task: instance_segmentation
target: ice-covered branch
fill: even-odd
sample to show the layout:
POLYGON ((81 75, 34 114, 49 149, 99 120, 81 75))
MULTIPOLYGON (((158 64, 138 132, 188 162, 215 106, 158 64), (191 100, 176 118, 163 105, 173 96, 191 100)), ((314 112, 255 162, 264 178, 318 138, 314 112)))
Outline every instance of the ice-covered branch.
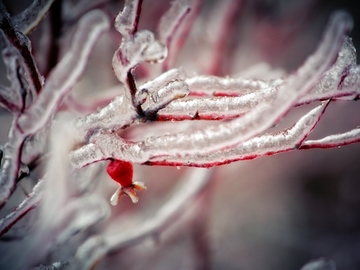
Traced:
POLYGON ((125 40, 131 39, 133 36, 137 31, 140 16, 141 10, 142 0, 125 0, 124 9, 120 12, 119 12, 114 21, 114 24, 117 31, 120 32, 125 40))
POLYGON ((22 58, 18 51, 11 45, 3 31, 0 28, 0 48, 3 60, 6 67, 6 74, 8 79, 10 83, 10 86, 0 85, 0 105, 4 107, 8 110, 12 112, 19 112, 25 108, 25 101, 26 95, 31 93, 26 93, 26 89, 22 88, 20 83, 22 79, 21 76, 24 76, 23 64, 22 58))
POLYGON ((41 202, 43 200, 44 192, 45 179, 41 179, 34 187, 32 191, 24 201, 22 201, 20 205, 12 212, 2 219, 0 221, 0 236, 7 232, 11 227, 25 215, 30 211, 38 206, 41 202))
POLYGON ((222 96, 236 96, 251 93, 271 87, 272 85, 279 84, 284 81, 280 79, 271 81, 258 80, 241 78, 222 77, 202 75, 203 76, 195 76, 186 79, 186 82, 189 86, 192 95, 207 96, 205 95, 222 96))
POLYGON ((182 157, 172 156, 155 157, 143 164, 150 165, 177 166, 207 167, 211 167, 230 163, 236 161, 256 158, 267 155, 271 155, 296 149, 300 146, 302 142, 312 130, 318 122, 329 102, 326 102, 312 110, 300 119, 294 126, 279 133, 267 134, 252 138, 229 149, 226 149, 202 155, 195 155, 182 157))
POLYGON ((20 166, 22 147, 25 139, 45 126, 54 114, 61 100, 80 78, 84 70, 91 51, 100 34, 109 28, 109 22, 105 14, 100 11, 92 11, 83 17, 75 34, 71 50, 65 56, 52 72, 43 90, 37 97, 35 101, 21 114, 19 118, 16 118, 9 133, 9 141, 5 146, 4 150, 5 158, 1 165, 0 180, 1 193, 0 194, 0 205, 2 206, 10 196, 15 187, 17 177, 20 166))
POLYGON ((189 0, 176 0, 171 2, 171 6, 169 10, 164 14, 160 20, 159 27, 158 25, 159 40, 165 44, 169 51, 168 58, 164 61, 163 66, 163 70, 166 71, 169 67, 169 62, 173 56, 172 53, 172 48, 171 50, 173 39, 181 24, 191 9, 191 4, 189 0))
POLYGON ((42 128, 49 120, 57 108, 60 102, 63 98, 72 88, 81 77, 84 71, 91 51, 96 42, 101 34, 109 28, 109 22, 107 17, 103 12, 96 10, 86 14, 80 21, 79 25, 74 37, 71 48, 50 74, 42 93, 25 112, 18 120, 18 124, 23 133, 33 133, 42 128))
POLYGON ((34 0, 32 4, 22 12, 12 17, 12 21, 14 25, 17 25, 18 29, 25 34, 29 34, 39 23, 46 15, 50 8, 52 4, 55 0, 34 0))
POLYGON ((342 146, 358 142, 360 141, 360 128, 357 128, 347 132, 328 136, 322 139, 316 140, 310 140, 306 141, 301 145, 300 149, 321 148, 330 148, 342 146))
POLYGON ((226 0, 218 3, 219 6, 215 8, 216 14, 210 17, 211 21, 209 23, 212 35, 213 41, 211 57, 212 58, 208 69, 208 74, 216 75, 220 73, 222 61, 224 57, 227 48, 226 47, 228 41, 228 37, 232 35, 233 29, 235 24, 235 20, 239 17, 239 12, 244 2, 240 0, 226 0))
MULTIPOLYGON (((217 95, 219 92, 227 97, 205 97, 189 100, 176 100, 158 113, 158 120, 175 120, 196 119, 217 120, 236 117, 245 114, 260 104, 268 103, 275 99, 282 84, 286 83, 286 79, 281 79, 269 81, 255 80, 247 80, 239 78, 224 78, 212 76, 197 76, 184 80, 189 86, 191 93, 210 95, 217 95)), ((360 68, 356 66, 356 58, 355 49, 350 39, 346 37, 341 50, 336 61, 311 90, 306 95, 296 102, 296 105, 313 102, 317 100, 325 100, 330 98, 334 100, 340 98, 345 99, 352 99, 359 94, 359 85, 358 78, 360 68)))
POLYGON ((90 269, 96 265, 99 261, 108 254, 120 251, 122 249, 136 244, 141 242, 147 238, 156 236, 167 227, 168 227, 175 218, 178 217, 180 212, 184 210, 186 206, 190 204, 203 189, 207 184, 210 181, 212 172, 211 170, 195 170, 189 175, 184 176, 184 181, 187 180, 181 188, 177 189, 176 193, 149 219, 143 222, 138 226, 132 229, 126 230, 119 233, 106 233, 89 238, 85 243, 78 248, 73 262, 72 269, 90 269))
POLYGON ((38 70, 35 62, 33 57, 31 53, 31 46, 30 41, 25 34, 18 30, 16 26, 13 22, 9 14, 6 9, 5 5, 4 5, 1 0, 0 5, 0 27, 4 32, 14 47, 16 47, 22 56, 27 68, 27 72, 28 72, 31 78, 32 87, 35 89, 33 95, 36 96, 36 93, 40 92, 42 88, 43 84, 43 80, 38 70))
MULTIPOLYGON (((344 41, 344 35, 352 26, 352 22, 351 18, 347 13, 340 11, 333 15, 320 45, 314 54, 306 60, 304 64, 282 84, 278 88, 275 98, 269 102, 258 105, 252 110, 244 116, 216 126, 212 126, 191 132, 185 132, 155 137, 150 137, 143 141, 134 143, 123 140, 117 135, 102 131, 94 135, 90 140, 92 147, 86 148, 86 150, 95 149, 94 145, 97 145, 97 151, 102 153, 98 160, 104 159, 104 157, 121 159, 136 162, 142 163, 153 157, 161 155, 177 155, 181 156, 192 155, 199 155, 220 150, 220 149, 233 146, 247 140, 268 128, 279 119, 283 117, 291 107, 295 105, 298 99, 303 96, 312 88, 323 73, 328 69, 335 59, 344 41)), ((94 153, 89 153, 84 155, 85 148, 71 153, 72 162, 75 166, 80 167, 95 161, 91 161, 90 157, 94 157, 94 153), (81 155, 77 155, 77 151, 81 151, 81 155), (85 157, 86 156, 85 160, 80 160, 85 157)))

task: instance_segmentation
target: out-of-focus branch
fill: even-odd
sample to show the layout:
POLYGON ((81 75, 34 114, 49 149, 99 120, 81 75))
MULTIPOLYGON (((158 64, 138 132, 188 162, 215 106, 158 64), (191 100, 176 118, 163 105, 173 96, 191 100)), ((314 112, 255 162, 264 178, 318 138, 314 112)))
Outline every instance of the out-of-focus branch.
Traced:
POLYGON ((64 96, 70 91, 75 84, 81 77, 85 69, 90 53, 98 38, 101 34, 109 28, 109 22, 107 16, 102 12, 98 10, 87 13, 80 21, 79 25, 74 37, 71 48, 50 74, 42 93, 25 112, 19 119, 18 122, 19 128, 25 133, 34 133, 43 127, 53 114, 64 96))
POLYGON ((238 17, 242 7, 244 1, 238 0, 226 0, 218 3, 219 6, 214 9, 218 12, 210 18, 215 20, 208 23, 216 29, 212 32, 215 32, 212 50, 212 58, 208 70, 208 74, 215 75, 219 75, 221 72, 221 67, 222 61, 227 50, 228 37, 232 35, 234 31, 235 22, 238 17))
POLYGON ((43 199, 44 194, 45 178, 40 180, 39 181, 34 187, 32 191, 27 197, 24 201, 22 201, 20 205, 9 214, 7 216, 0 220, 0 236, 7 232, 11 227, 25 215, 30 211, 35 208, 40 204, 43 199))
POLYGON ((138 226, 132 229, 121 232, 117 234, 107 233, 90 238, 82 245, 78 248, 72 265, 72 269, 93 269, 104 256, 121 250, 127 247, 135 245, 150 237, 156 237, 178 217, 180 212, 184 210, 196 197, 203 188, 207 185, 211 178, 212 170, 195 170, 189 175, 184 176, 184 180, 188 179, 182 187, 178 189, 174 195, 153 215, 153 217, 143 222, 138 226))
POLYGON ((14 25, 17 25, 18 29, 25 34, 29 34, 40 22, 46 15, 49 10, 51 6, 55 0, 34 0, 32 4, 22 12, 18 14, 11 18, 12 21, 14 25))
POLYGON ((180 26, 191 9, 191 4, 189 0, 176 0, 171 2, 171 8, 161 17, 158 29, 159 36, 159 40, 165 44, 169 52, 167 57, 163 63, 162 67, 163 71, 167 71, 169 67, 169 63, 172 59, 174 57, 172 51, 173 39, 177 32, 180 26))
POLYGON ((100 11, 92 11, 83 17, 75 34, 71 49, 63 58, 52 72, 42 92, 31 105, 16 119, 9 133, 9 142, 4 146, 5 158, 1 165, 0 180, 1 193, 0 194, 0 205, 2 206, 13 192, 18 174, 20 163, 22 147, 25 139, 36 132, 43 128, 52 117, 64 96, 68 93, 77 81, 81 78, 91 51, 98 38, 103 32, 109 28, 109 22, 107 16, 100 11))
POLYGON ((27 70, 30 75, 31 79, 34 89, 34 96, 41 91, 43 84, 42 78, 38 70, 35 62, 31 53, 31 47, 29 39, 20 31, 15 27, 13 22, 2 1, 0 3, 0 27, 4 32, 14 47, 16 47, 22 56, 27 67, 27 70))

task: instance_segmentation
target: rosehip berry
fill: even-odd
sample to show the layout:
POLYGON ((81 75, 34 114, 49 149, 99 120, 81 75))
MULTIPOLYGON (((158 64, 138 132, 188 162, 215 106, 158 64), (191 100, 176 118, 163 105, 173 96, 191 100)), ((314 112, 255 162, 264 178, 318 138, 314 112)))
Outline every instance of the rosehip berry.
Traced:
POLYGON ((107 172, 111 178, 117 182, 123 187, 128 187, 132 185, 133 173, 133 167, 131 162, 124 161, 120 160, 111 160, 106 169, 107 172))

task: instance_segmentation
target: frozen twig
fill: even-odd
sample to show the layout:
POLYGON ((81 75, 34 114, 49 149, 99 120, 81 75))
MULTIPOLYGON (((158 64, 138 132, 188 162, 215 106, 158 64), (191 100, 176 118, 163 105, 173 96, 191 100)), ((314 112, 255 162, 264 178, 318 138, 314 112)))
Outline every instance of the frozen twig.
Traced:
POLYGON ((20 163, 22 148, 25 139, 39 130, 44 127, 54 114, 62 99, 71 89, 80 78, 84 70, 91 51, 100 34, 109 27, 109 22, 105 14, 98 10, 90 12, 83 17, 75 34, 71 50, 68 52, 52 72, 42 92, 30 106, 21 114, 19 118, 16 118, 9 133, 9 141, 4 147, 5 158, 1 165, 0 180, 1 193, 0 194, 0 205, 2 206, 13 192, 18 174, 20 163))
POLYGON ((34 88, 34 96, 41 91, 43 85, 43 81, 37 67, 33 57, 31 53, 31 48, 30 41, 26 35, 17 29, 12 20, 9 14, 6 9, 5 5, 4 5, 1 0, 0 5, 0 27, 4 32, 13 46, 17 48, 23 58, 27 68, 27 72, 28 72, 31 78, 32 87, 34 88))
POLYGON ((0 236, 7 232, 11 227, 25 215, 30 211, 35 208, 40 204, 43 199, 44 194, 45 178, 40 180, 39 181, 34 187, 32 191, 24 201, 22 201, 20 205, 12 212, 2 219, 0 221, 0 236))
POLYGON ((125 0, 124 9, 120 12, 119 12, 115 19, 114 23, 116 30, 122 34, 124 39, 127 40, 131 39, 137 31, 141 10, 142 0, 125 0))
POLYGON ((109 22, 107 17, 103 12, 96 10, 86 14, 80 21, 79 25, 74 37, 70 51, 67 53, 50 74, 42 93, 25 112, 18 120, 18 124, 23 133, 33 133, 39 130, 47 123, 55 111, 60 102, 63 98, 72 88, 81 77, 85 69, 90 52, 101 34, 109 28, 109 22))
POLYGON ((230 163, 236 161, 256 158, 262 156, 271 155, 292 150, 297 149, 319 121, 329 102, 326 102, 312 110, 300 119, 294 126, 279 133, 267 134, 252 138, 229 149, 222 150, 202 155, 196 155, 183 157, 171 156, 157 157, 146 162, 143 164, 150 165, 179 166, 204 167, 211 167, 230 163))
POLYGON ((176 33, 174 33, 175 37, 172 38, 170 43, 170 52, 168 56, 163 63, 163 72, 169 68, 173 67, 173 64, 178 56, 182 48, 187 40, 191 30, 201 10, 203 0, 193 0, 192 2, 191 9, 188 15, 184 14, 183 18, 185 19, 182 24, 179 20, 180 27, 178 31, 174 29, 176 33))
POLYGON ((175 0, 171 2, 171 6, 169 10, 163 15, 160 21, 158 28, 158 32, 160 37, 160 41, 164 43, 169 50, 169 54, 167 58, 163 63, 163 70, 166 71, 169 67, 169 63, 172 59, 171 58, 173 57, 172 52, 173 39, 176 33, 184 19, 191 10, 191 4, 189 0, 175 0))
POLYGON ((135 162, 142 163, 156 156, 163 155, 200 155, 219 150, 226 147, 231 147, 249 139, 270 127, 274 123, 285 115, 292 106, 294 106, 299 98, 307 93, 316 83, 319 78, 330 66, 336 58, 339 50, 344 41, 344 35, 352 26, 352 22, 351 17, 346 13, 341 11, 334 14, 324 35, 322 42, 314 54, 293 74, 289 76, 287 80, 283 84, 279 86, 275 98, 269 102, 256 107, 244 116, 216 126, 212 126, 191 132, 182 132, 177 134, 167 135, 156 137, 150 137, 143 141, 134 143, 130 141, 125 141, 115 134, 111 134, 105 131, 102 131, 92 136, 90 140, 92 145, 71 153, 72 163, 78 167, 107 158, 115 158, 135 162), (95 153, 90 153, 84 154, 91 149, 101 153, 99 157, 94 159, 95 153))
POLYGON ((46 15, 50 8, 54 0, 34 0, 32 4, 26 9, 22 12, 12 17, 12 21, 14 25, 17 25, 18 29, 25 34, 29 34, 39 23, 46 15))
POLYGON ((6 67, 6 71, 7 77, 10 82, 10 86, 0 85, 0 105, 2 106, 11 112, 18 113, 24 109, 25 107, 26 96, 32 93, 30 91, 27 93, 20 83, 26 78, 24 69, 23 68, 24 64, 21 56, 19 52, 11 45, 3 31, 0 28, 0 48, 3 60, 6 67))
POLYGON ((203 76, 196 76, 186 79, 186 82, 189 86, 192 95, 196 95, 205 96, 209 95, 218 96, 236 96, 255 92, 256 91, 268 88, 275 84, 280 84, 283 80, 279 79, 278 80, 270 81, 257 80, 251 79, 223 77, 211 76, 201 75, 203 76))
POLYGON ((360 128, 357 128, 350 131, 333 135, 328 136, 322 139, 316 140, 310 140, 306 141, 301 145, 300 149, 321 148, 329 148, 338 147, 358 142, 360 142, 360 128))
POLYGON ((215 8, 216 12, 216 15, 213 15, 212 19, 215 19, 209 23, 210 27, 209 28, 214 37, 212 52, 212 57, 211 62, 208 69, 208 74, 214 75, 218 75, 220 73, 222 61, 227 50, 226 46, 228 41, 228 37, 232 35, 233 29, 235 24, 235 20, 238 18, 241 8, 244 2, 240 0, 226 0, 224 1, 218 2, 219 7, 215 8), (212 29, 215 28, 215 30, 212 29))

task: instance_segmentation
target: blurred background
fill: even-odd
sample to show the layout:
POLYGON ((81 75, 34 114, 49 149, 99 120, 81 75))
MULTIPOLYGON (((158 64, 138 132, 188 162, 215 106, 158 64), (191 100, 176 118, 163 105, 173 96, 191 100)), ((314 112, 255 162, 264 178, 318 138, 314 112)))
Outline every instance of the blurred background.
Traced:
MULTIPOLYGON (((302 150, 233 163, 215 168, 212 182, 198 197, 194 203, 165 230, 160 233, 158 239, 150 240, 111 255, 102 260, 96 269, 264 269, 298 269, 311 260, 322 258, 334 261, 338 269, 360 269, 360 143, 333 149, 302 150)), ((351 13, 354 20, 354 28, 350 34, 356 48, 360 48, 360 12, 355 1, 303 0, 272 0, 224 1, 205 0, 196 2, 202 8, 183 48, 174 62, 173 67, 182 66, 190 76, 194 73, 224 76, 238 74, 259 63, 267 63, 280 75, 293 72, 315 50, 329 17, 334 10, 341 8, 351 13), (225 36, 217 32, 224 21, 227 26, 225 36), (220 48, 217 56, 213 47, 220 48)), ((90 9, 102 8, 112 19, 123 6, 123 1, 105 0, 67 1, 56 0, 47 17, 30 36, 32 43, 33 53, 41 73, 46 77, 68 48, 73 29, 80 16, 90 9)), ((163 167, 150 167, 135 165, 135 179, 146 182, 148 190, 139 194, 141 200, 135 205, 127 198, 121 198, 117 206, 113 207, 110 219, 89 229, 87 235, 100 232, 106 226, 118 227, 112 221, 120 222, 119 229, 136 227, 166 202, 177 188, 179 177, 189 168, 163 167)), ((83 78, 73 90, 74 97, 85 104, 101 91, 114 87, 119 87, 111 68, 111 59, 121 40, 121 36, 113 29, 98 41, 83 78)), ((340 132, 345 132, 360 125, 360 102, 332 102, 318 125, 309 138, 313 139, 340 132)), ((154 1, 144 0, 139 29, 148 29, 155 32, 160 18, 170 6, 170 0, 154 1)), ((18 184, 18 189, 0 214, 5 215, 20 202, 24 195, 21 189, 29 191, 44 172, 45 165, 41 165, 18 184)), ((0 251, 10 247, 12 241, 23 241, 13 236, 26 229, 26 223, 36 219, 36 209, 0 238, 0 251)), ((0 109, 0 143, 5 144, 12 117, 7 111, 0 109)), ((316 103, 293 109, 278 129, 289 127, 316 103)), ((138 82, 145 81, 160 73, 158 67, 140 67, 135 74, 138 82)), ((17 14, 32 2, 23 0, 13 1, 3 1, 12 15, 17 14)), ((266 72, 251 73, 251 77, 261 79, 273 76, 266 72)), ((10 269, 5 256, 0 255, 0 269, 10 269)), ((69 242, 61 256, 74 252, 75 248, 69 242)), ((2 62, 0 75, 1 83, 7 84, 2 62)), ((99 177, 99 181, 110 181, 103 172, 99 177)), ((52 263, 51 259, 40 263, 52 263)))

